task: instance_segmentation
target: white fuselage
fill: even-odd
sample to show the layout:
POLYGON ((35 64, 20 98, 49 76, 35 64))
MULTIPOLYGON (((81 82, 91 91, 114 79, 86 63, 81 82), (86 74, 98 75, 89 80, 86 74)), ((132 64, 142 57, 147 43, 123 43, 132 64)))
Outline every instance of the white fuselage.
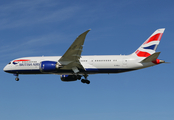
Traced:
MULTIPOLYGON (((151 62, 145 63, 141 63, 140 61, 145 58, 142 58, 136 57, 133 55, 98 55, 94 56, 81 56, 80 60, 79 60, 82 66, 84 67, 85 71, 81 72, 80 70, 79 74, 84 74, 84 72, 87 74, 107 73, 117 73, 130 71, 139 69, 155 65, 155 64, 151 62)), ((4 71, 11 73, 18 74, 46 74, 40 70, 40 63, 43 61, 53 61, 58 62, 58 60, 62 57, 60 56, 43 56, 41 57, 28 57, 20 58, 13 60, 8 64, 4 67, 4 71), (28 61, 17 61, 19 60, 30 60, 28 61), (18 62, 13 62, 16 61, 18 62)), ((57 74, 61 75, 66 74, 73 74, 73 71, 71 70, 65 70, 57 69, 56 72, 46 73, 49 74, 57 74)))

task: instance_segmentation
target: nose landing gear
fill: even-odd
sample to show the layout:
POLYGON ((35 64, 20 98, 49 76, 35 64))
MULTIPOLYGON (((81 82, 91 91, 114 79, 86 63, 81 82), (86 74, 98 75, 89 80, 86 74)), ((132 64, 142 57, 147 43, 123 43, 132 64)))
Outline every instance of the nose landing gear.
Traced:
POLYGON ((16 76, 15 80, 18 81, 19 81, 18 74, 14 74, 14 76, 16 76))

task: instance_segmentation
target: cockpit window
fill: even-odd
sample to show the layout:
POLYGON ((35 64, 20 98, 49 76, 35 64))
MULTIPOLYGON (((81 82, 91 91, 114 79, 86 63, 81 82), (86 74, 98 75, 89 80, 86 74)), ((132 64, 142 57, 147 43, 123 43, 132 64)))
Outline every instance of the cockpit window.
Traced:
POLYGON ((7 63, 10 64, 11 64, 11 62, 7 63))

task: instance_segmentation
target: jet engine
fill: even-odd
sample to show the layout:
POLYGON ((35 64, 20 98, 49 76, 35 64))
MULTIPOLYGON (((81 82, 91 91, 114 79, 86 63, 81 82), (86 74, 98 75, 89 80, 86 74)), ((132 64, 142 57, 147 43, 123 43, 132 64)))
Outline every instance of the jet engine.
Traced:
POLYGON ((81 76, 79 75, 61 75, 60 77, 62 81, 68 82, 73 81, 80 80, 81 78, 81 76))
POLYGON ((58 62, 52 61, 42 61, 40 64, 40 71, 43 72, 55 72, 59 67, 60 69, 60 64, 58 62))

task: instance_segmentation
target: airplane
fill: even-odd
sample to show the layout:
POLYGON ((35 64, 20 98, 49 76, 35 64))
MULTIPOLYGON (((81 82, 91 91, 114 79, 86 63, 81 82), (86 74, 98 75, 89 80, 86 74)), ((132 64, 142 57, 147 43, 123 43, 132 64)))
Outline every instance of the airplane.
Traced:
POLYGON ((5 66, 3 70, 8 73, 12 73, 16 76, 15 80, 19 82, 19 74, 53 74, 60 75, 61 80, 66 82, 73 81, 81 80, 82 83, 90 84, 90 81, 87 79, 89 74, 100 74, 119 73, 137 70, 148 67, 157 65, 165 62, 166 61, 158 59, 160 52, 156 52, 157 47, 159 44, 165 28, 161 28, 156 30, 136 51, 129 55, 99 55, 83 56, 81 55, 85 39, 87 34, 90 30, 90 29, 78 36, 76 39, 69 48, 64 54, 63 56, 48 56, 32 57, 28 57, 18 58, 11 61, 5 66))

